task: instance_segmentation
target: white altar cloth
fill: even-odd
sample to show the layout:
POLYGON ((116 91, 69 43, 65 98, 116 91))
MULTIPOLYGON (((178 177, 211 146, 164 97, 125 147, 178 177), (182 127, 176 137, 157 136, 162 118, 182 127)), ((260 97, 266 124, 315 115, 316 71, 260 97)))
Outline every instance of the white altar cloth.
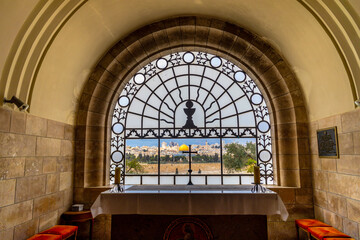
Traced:
POLYGON ((267 189, 264 193, 260 192, 254 193, 251 192, 252 185, 240 185, 236 186, 212 185, 201 186, 197 185, 193 186, 183 185, 170 186, 160 185, 141 185, 137 186, 127 185, 123 193, 113 193, 109 190, 101 193, 91 207, 91 211, 94 218, 100 214, 113 214, 111 215, 124 214, 159 215, 274 215, 276 214, 281 215, 282 220, 287 221, 288 213, 284 204, 280 197, 277 193, 267 189))

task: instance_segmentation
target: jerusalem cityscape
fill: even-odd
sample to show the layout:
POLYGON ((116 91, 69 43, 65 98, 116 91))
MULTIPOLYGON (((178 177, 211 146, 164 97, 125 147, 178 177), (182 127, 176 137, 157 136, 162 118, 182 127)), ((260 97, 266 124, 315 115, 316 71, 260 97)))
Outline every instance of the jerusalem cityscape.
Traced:
MULTIPOLYGON (((192 154, 192 164, 193 174, 221 174, 221 160, 220 155, 223 154, 224 173, 233 173, 237 174, 242 173, 251 173, 255 160, 255 144, 251 141, 241 144, 235 141, 222 142, 223 148, 221 153, 221 146, 219 141, 212 140, 210 144, 206 139, 196 144, 192 144, 191 149, 192 152, 197 152, 192 154)), ((128 144, 126 147, 126 156, 127 174, 157 174, 158 170, 158 152, 159 150, 157 144, 137 146, 141 144, 128 144)), ((160 174, 186 174, 189 167, 188 160, 188 153, 182 153, 179 149, 180 144, 175 141, 163 141, 160 145, 160 174)))
MULTIPOLYGON (((158 146, 140 146, 142 147, 137 146, 131 147, 133 146, 127 146, 126 149, 126 153, 129 154, 133 154, 136 158, 140 154, 144 155, 153 156, 158 155, 158 146)), ((220 150, 220 144, 218 143, 210 144, 209 145, 207 141, 205 141, 205 145, 196 144, 192 145, 192 150, 196 151, 201 155, 205 155, 212 156, 216 154, 219 154, 220 150)), ((161 150, 160 156, 163 156, 168 155, 172 157, 173 156, 181 154, 181 152, 179 152, 179 143, 171 141, 169 144, 165 142, 161 142, 160 152, 161 150)), ((223 141, 223 145, 225 145, 224 143, 223 141)))

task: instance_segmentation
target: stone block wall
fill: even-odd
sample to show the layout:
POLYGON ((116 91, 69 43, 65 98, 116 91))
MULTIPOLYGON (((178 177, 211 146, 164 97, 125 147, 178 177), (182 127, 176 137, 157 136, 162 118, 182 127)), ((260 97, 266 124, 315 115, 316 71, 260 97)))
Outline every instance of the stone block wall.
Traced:
POLYGON ((316 218, 322 220, 331 225, 359 240, 360 234, 360 108, 356 110, 316 121, 311 123, 310 131, 311 137, 311 147, 313 174, 314 200, 314 208, 316 218), (319 158, 316 134, 317 130, 336 126, 338 132, 339 158, 319 158))
POLYGON ((296 235, 295 220, 297 219, 310 218, 314 218, 313 199, 312 188, 306 187, 299 188, 285 187, 278 187, 274 186, 269 188, 278 193, 285 205, 289 214, 287 221, 282 221, 279 215, 269 216, 267 222, 268 230, 268 234, 269 240, 275 240, 296 239, 296 235))
POLYGON ((73 200, 74 136, 74 130, 73 126, 10 110, 0 107, 0 240, 19 240, 26 239, 34 234, 58 223, 61 214, 69 209, 73 200))

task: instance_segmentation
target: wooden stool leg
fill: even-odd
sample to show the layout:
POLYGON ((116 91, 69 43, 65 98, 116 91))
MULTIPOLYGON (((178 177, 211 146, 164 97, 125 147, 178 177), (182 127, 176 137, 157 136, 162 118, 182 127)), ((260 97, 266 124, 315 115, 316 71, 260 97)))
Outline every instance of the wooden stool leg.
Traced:
POLYGON ((299 240, 299 226, 297 224, 296 226, 297 240, 299 240))
POLYGON ((308 230, 307 235, 308 240, 311 240, 311 235, 309 231, 308 230))
POLYGON ((94 219, 91 219, 90 224, 90 230, 89 239, 92 240, 92 230, 94 222, 94 219))
MULTIPOLYGON (((300 234, 299 227, 297 224, 296 227, 297 240, 300 240, 300 234)), ((311 237, 310 232, 305 230, 301 228, 301 229, 305 231, 303 232, 306 232, 307 238, 307 240, 311 240, 311 237)))

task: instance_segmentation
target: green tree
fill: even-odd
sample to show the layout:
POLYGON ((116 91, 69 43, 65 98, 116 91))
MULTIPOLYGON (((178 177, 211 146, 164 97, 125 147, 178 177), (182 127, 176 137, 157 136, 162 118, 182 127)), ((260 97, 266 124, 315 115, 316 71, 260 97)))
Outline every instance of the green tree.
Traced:
POLYGON ((127 161, 126 165, 127 173, 142 173, 144 172, 144 168, 139 162, 137 157, 136 159, 130 160, 127 161))
POLYGON ((164 163, 168 163, 172 160, 171 159, 169 155, 164 155, 166 156, 162 158, 164 159, 162 159, 164 163))
POLYGON ((246 163, 247 169, 248 174, 249 173, 254 173, 254 167, 257 163, 256 160, 255 160, 251 158, 250 157, 246 163))
POLYGON ((228 172, 241 171, 241 169, 245 167, 246 166, 249 159, 250 159, 254 160, 256 155, 255 152, 256 148, 255 144, 251 142, 247 142, 245 146, 241 144, 237 143, 232 143, 225 145, 225 148, 227 152, 223 157, 224 165, 226 168, 228 172))
POLYGON ((126 153, 125 158, 126 156, 126 159, 130 161, 131 160, 135 159, 136 158, 134 154, 130 154, 126 153))
POLYGON ((247 142, 246 145, 246 151, 249 157, 250 158, 254 160, 255 158, 256 160, 256 144, 252 142, 247 142))
POLYGON ((219 162, 220 161, 219 156, 219 154, 217 153, 215 153, 214 158, 214 162, 219 162))

